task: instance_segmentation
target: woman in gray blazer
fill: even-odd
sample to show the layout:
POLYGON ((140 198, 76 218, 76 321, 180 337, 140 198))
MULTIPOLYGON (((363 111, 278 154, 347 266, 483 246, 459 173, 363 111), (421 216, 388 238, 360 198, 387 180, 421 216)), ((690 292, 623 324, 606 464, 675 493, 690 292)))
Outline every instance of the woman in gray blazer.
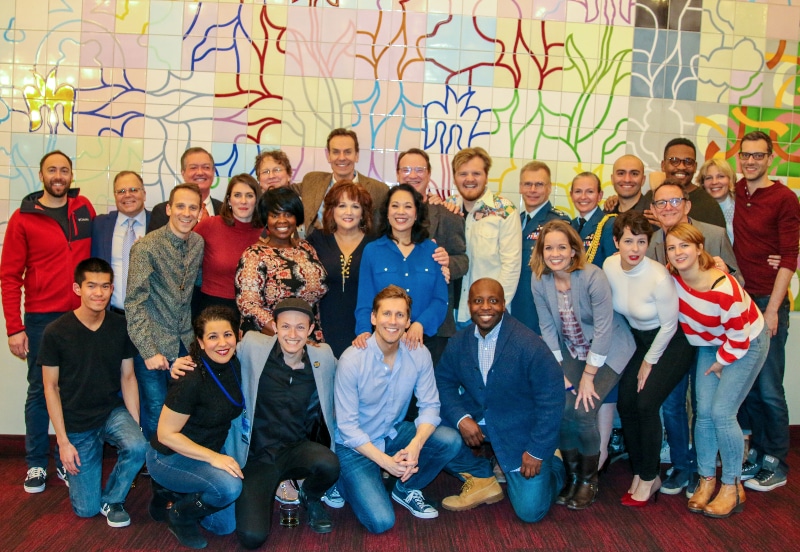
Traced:
POLYGON ((598 489, 598 470, 600 439, 597 423, 597 412, 605 397, 617 383, 636 347, 625 319, 614 312, 610 286, 602 270, 586 261, 582 240, 576 231, 565 221, 553 220, 543 226, 531 258, 532 280, 531 285, 543 339, 563 368, 566 403, 560 431, 559 447, 562 453, 567 474, 566 485, 555 501, 574 510, 584 509, 593 503, 598 489))

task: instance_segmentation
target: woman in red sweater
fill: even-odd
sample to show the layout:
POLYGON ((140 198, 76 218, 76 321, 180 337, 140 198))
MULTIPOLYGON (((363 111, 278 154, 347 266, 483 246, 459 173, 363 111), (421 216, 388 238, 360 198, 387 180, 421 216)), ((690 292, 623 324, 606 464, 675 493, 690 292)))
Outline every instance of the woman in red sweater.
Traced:
POLYGON ((762 367, 769 349, 769 339, 762 314, 750 297, 730 274, 716 268, 715 261, 704 248, 704 237, 697 227, 682 222, 668 231, 666 238, 666 248, 671 270, 676 281, 679 300, 679 320, 689 342, 698 348, 695 382, 697 401, 695 437, 700 482, 688 504, 690 511, 721 519, 744 509, 745 494, 740 480, 743 450, 743 435, 737 420, 737 413, 762 367), (716 459, 718 452, 722 462, 721 489, 712 502, 716 484, 716 459))
POLYGON ((238 314, 238 309, 236 305, 234 281, 238 263, 244 250, 258 241, 264 226, 255 209, 257 200, 261 193, 258 182, 250 174, 243 173, 232 177, 229 181, 222 207, 218 216, 206 217, 193 229, 205 240, 205 246, 202 267, 202 282, 197 311, 200 312, 211 305, 223 305, 231 308, 238 314))

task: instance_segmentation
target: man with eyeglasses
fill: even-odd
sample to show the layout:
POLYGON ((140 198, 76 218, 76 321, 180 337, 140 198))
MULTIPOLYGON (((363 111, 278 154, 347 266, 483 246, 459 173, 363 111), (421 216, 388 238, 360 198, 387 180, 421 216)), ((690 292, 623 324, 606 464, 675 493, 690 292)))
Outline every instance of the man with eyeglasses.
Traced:
POLYGON ((757 450, 757 463, 761 468, 753 478, 744 483, 747 488, 759 491, 769 491, 786 484, 788 471, 786 460, 789 448, 789 419, 783 384, 785 365, 785 346, 788 335, 789 317, 788 287, 793 273, 797 269, 798 245, 800 238, 800 204, 795 193, 777 180, 770 180, 768 173, 774 157, 772 140, 765 132, 755 131, 745 135, 741 141, 739 155, 741 170, 744 176, 735 186, 734 237, 734 249, 745 279, 745 288, 762 312, 771 336, 768 356, 741 409, 752 430, 751 449, 757 450), (767 255, 781 255, 777 270, 764 262, 767 255))
MULTIPOLYGON (((71 187, 73 180, 72 160, 64 153, 55 149, 41 157, 39 176, 43 189, 26 196, 8 220, 0 265, 0 288, 10 351, 14 356, 27 361, 28 390, 25 405, 27 475, 23 489, 30 494, 45 491, 49 446, 48 428, 49 420, 45 399, 41 365, 36 364, 44 329, 51 322, 80 305, 80 300, 72 291, 74 270, 79 263, 91 255, 91 225, 96 213, 89 200, 79 194, 79 189, 71 187)), ((59 478, 66 482, 66 473, 56 452, 56 470, 59 478)))
MULTIPOLYGON (((456 330, 453 312, 454 306, 454 287, 467 272, 469 265, 469 260, 467 256, 464 219, 452 213, 442 205, 435 205, 428 203, 428 236, 447 252, 449 259, 450 282, 448 286, 448 309, 446 318, 434 337, 428 338, 426 344, 431 354, 434 367, 437 365, 449 338, 454 335, 456 330)), ((412 148, 398 155, 396 175, 399 183, 405 183, 410 185, 421 194, 424 202, 428 202, 428 188, 430 181, 431 166, 428 154, 421 149, 412 148)), ((416 418, 416 409, 412 407, 409 411, 409 416, 416 418)))
MULTIPOLYGON (((711 197, 704 189, 691 182, 697 167, 696 154, 696 147, 691 140, 684 138, 674 138, 667 143, 664 152, 664 158, 661 163, 661 169, 665 174, 667 180, 671 180, 681 185, 691 203, 692 210, 691 214, 693 219, 725 228, 726 224, 723 213, 718 202, 711 197)), ((652 223, 658 224, 658 219, 652 212, 644 211, 652 223)), ((644 196, 647 203, 653 202, 653 191, 651 190, 644 196)))
POLYGON ((550 220, 559 219, 569 222, 570 218, 567 214, 553 207, 549 200, 551 189, 551 171, 547 164, 539 161, 532 161, 523 166, 520 172, 519 190, 524 208, 520 215, 522 231, 522 259, 518 289, 510 306, 510 314, 540 336, 539 321, 531 290, 531 274, 530 261, 531 253, 536 244, 542 226, 550 220))
MULTIPOLYGON (((680 223, 690 223, 701 231, 705 238, 705 248, 714 258, 718 269, 731 273, 741 283, 741 275, 725 228, 702 222, 689 217, 690 212, 694 215, 694 209, 682 182, 668 178, 654 191, 651 209, 661 229, 653 234, 646 255, 662 264, 666 265, 665 235, 668 230, 680 223)), ((673 495, 678 494, 686 487, 686 497, 691 498, 698 482, 695 450, 689 446, 690 441, 689 420, 686 405, 687 392, 694 373, 693 367, 676 386, 662 405, 664 422, 673 470, 661 486, 661 493, 673 495)), ((692 393, 693 406, 695 401, 692 393)))
POLYGON ((376 216, 386 198, 388 191, 388 186, 384 183, 359 173, 356 169, 356 164, 359 159, 359 149, 358 136, 354 131, 342 128, 338 128, 331 131, 327 138, 326 147, 327 159, 333 172, 325 172, 317 171, 306 174, 300 184, 295 187, 303 202, 306 224, 305 233, 307 238, 316 230, 322 228, 324 201, 325 195, 336 182, 351 181, 359 184, 365 188, 372 198, 376 216))
POLYGON ((463 329, 469 326, 471 319, 468 304, 468 292, 472 284, 480 278, 491 278, 501 283, 507 303, 513 301, 517 289, 522 260, 521 224, 519 214, 511 201, 488 189, 488 174, 493 160, 482 147, 461 149, 452 159, 453 178, 459 193, 447 199, 448 203, 465 217, 465 230, 469 268, 468 272, 462 279, 459 294, 456 298, 457 308, 457 329, 463 329))
MULTIPOLYGON (((131 248, 136 241, 144 236, 151 218, 151 212, 145 209, 146 192, 140 175, 132 171, 122 171, 115 176, 113 183, 113 190, 116 209, 96 217, 92 226, 92 241, 91 256, 102 259, 111 265, 114 274, 113 289, 108 309, 118 314, 125 315, 124 305, 126 295, 128 271, 131 248)), ((134 357, 134 371, 138 380, 142 380, 147 369, 141 356, 137 353, 134 357)), ((155 427, 157 420, 148 420, 147 411, 142 409, 141 426, 145 428, 155 427)), ((151 438, 148 430, 144 437, 151 438)), ((140 403, 145 402, 140 397, 140 403)))
MULTIPOLYGON (((219 214, 222 205, 221 201, 210 197, 210 190, 215 178, 215 165, 212 155, 202 147, 193 147, 186 150, 181 157, 181 183, 194 183, 201 192, 202 203, 198 221, 207 216, 219 214)), ((169 216, 166 209, 168 202, 163 202, 154 206, 147 229, 147 233, 166 225, 169 221, 169 216)))

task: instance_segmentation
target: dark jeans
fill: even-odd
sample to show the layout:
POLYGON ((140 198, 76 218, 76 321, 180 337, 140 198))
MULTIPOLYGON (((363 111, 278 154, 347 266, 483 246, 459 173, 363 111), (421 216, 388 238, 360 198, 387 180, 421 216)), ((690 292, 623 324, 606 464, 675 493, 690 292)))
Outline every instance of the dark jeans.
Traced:
POLYGON ((254 460, 248 461, 243 470, 242 492, 236 503, 236 534, 242 546, 249 549, 258 548, 267 540, 271 530, 273 505, 275 501, 275 492, 280 482, 287 479, 304 479, 302 490, 310 500, 318 500, 339 478, 339 460, 331 450, 317 443, 304 441, 286 448, 279 453, 274 464, 254 460))
MULTIPOLYGON (((770 338, 768 355, 761 370, 744 402, 743 407, 746 411, 752 430, 751 447, 757 449, 759 462, 763 460, 765 453, 778 459, 783 475, 788 473, 787 455, 789 450, 789 416, 783 385, 785 366, 785 345, 788 337, 789 319, 789 300, 785 297, 778 310, 778 329, 776 334, 770 338)), ((769 296, 753 296, 752 298, 763 313, 769 301, 769 296)))
POLYGON ((638 374, 643 360, 659 330, 641 330, 631 329, 637 347, 620 380, 617 406, 621 421, 626 447, 629 452, 633 475, 638 475, 645 481, 652 481, 660 473, 660 454, 663 430, 659 413, 662 404, 670 393, 689 371, 694 361, 695 352, 693 347, 689 344, 682 329, 679 327, 658 362, 653 366, 642 390, 638 391, 638 374))
MULTIPOLYGON (((145 438, 149 441, 155 433, 162 408, 166 397, 170 374, 170 370, 148 370, 142 358, 138 354, 139 362, 134 356, 134 369, 140 393, 140 422, 145 438)), ((179 348, 179 358, 188 354, 182 342, 179 348)))
POLYGON ((694 411, 696 404, 694 385, 689 385, 694 376, 696 351, 692 351, 692 362, 689 370, 674 388, 662 405, 663 421, 667 436, 667 442, 670 448, 670 459, 674 468, 683 471, 696 471, 696 451, 694 447, 690 447, 690 437, 693 432, 694 420, 691 421, 691 430, 687 407, 687 392, 689 392, 694 411))
MULTIPOLYGON (((25 405, 25 413, 26 435, 25 441, 26 453, 26 461, 28 468, 35 467, 47 468, 49 448, 49 425, 50 421, 45 400, 41 366, 37 364, 40 345, 45 327, 65 313, 56 313, 25 313, 24 320, 29 348, 27 359, 28 371, 27 375, 28 387, 25 405)), ((62 466, 57 445, 54 454, 57 468, 62 466)))
MULTIPOLYGON (((597 422, 597 413, 604 399, 621 378, 608 364, 599 368, 594 378, 594 387, 599 399, 594 399, 594 407, 587 412, 581 403, 576 410, 576 396, 571 392, 566 392, 566 402, 560 430, 559 449, 564 450, 578 449, 582 455, 589 456, 600 453, 600 437, 597 422)), ((577 391, 579 387, 580 382, 586 362, 572 358, 570 354, 566 349, 562 348, 563 359, 562 366, 565 376, 577 391)))
MULTIPOLYGON (((440 359, 448 342, 449 338, 437 335, 435 336, 424 336, 423 343, 431 354, 432 362, 434 368, 437 366, 440 359)), ((419 414, 418 403, 416 396, 412 396, 406 415, 404 420, 414 422, 419 414)))

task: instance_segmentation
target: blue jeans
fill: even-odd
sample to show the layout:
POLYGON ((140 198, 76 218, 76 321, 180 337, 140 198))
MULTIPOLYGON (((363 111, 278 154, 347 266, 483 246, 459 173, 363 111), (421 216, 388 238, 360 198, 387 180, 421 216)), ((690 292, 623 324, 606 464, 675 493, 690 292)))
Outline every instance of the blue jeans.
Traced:
POLYGON ((565 483, 565 471, 563 463, 558 457, 553 456, 542 462, 540 474, 530 479, 525 479, 518 470, 506 473, 508 495, 515 512, 523 522, 534 523, 544 518, 565 483))
MULTIPOLYGON (((340 476, 337 487, 341 495, 352 508, 358 520, 372 533, 382 533, 393 527, 395 519, 393 506, 383 484, 380 467, 371 460, 352 449, 343 445, 337 445, 336 450, 340 463, 340 476)), ((403 484, 398 480, 396 485, 398 492, 402 493, 426 487, 458 452, 463 442, 460 433, 451 428, 439 426, 425 443, 420 453, 418 461, 419 471, 413 475, 403 484)), ((406 446, 416 435, 416 426, 413 422, 401 421, 395 427, 398 433, 394 439, 385 439, 385 453, 391 457, 406 446)))
POLYGON ((722 483, 731 485, 740 478, 744 448, 743 435, 737 419, 737 412, 757 377, 766 359, 769 346, 768 329, 765 327, 757 338, 751 340, 749 350, 744 357, 724 367, 719 378, 713 373, 705 376, 705 371, 715 362, 718 346, 706 346, 698 348, 696 375, 695 379, 697 402, 695 436, 698 466, 698 473, 703 476, 713 476, 716 472, 716 459, 718 451, 722 462, 722 483))
MULTIPOLYGON (((170 374, 170 370, 148 370, 141 355, 135 355, 134 360, 134 369, 140 393, 140 422, 145 438, 149 441, 156 431, 160 415, 166 396, 170 374)), ((178 357, 187 355, 186 349, 181 342, 178 357)))
MULTIPOLYGON (((49 437, 49 425, 50 421, 45 401, 41 366, 37 364, 39 350, 45 327, 63 314, 59 313, 25 313, 24 320, 29 347, 27 358, 28 371, 27 375, 28 387, 25 405, 25 413, 26 435, 25 441, 26 453, 26 461, 28 468, 35 467, 47 468, 50 444, 49 437)), ((57 445, 54 455, 57 468, 62 466, 57 445)))
MULTIPOLYGON (((789 415, 783 385, 785 366, 785 345, 788 337, 789 319, 789 300, 785 297, 778 310, 778 329, 776 334, 770 338, 768 355, 762 369, 744 402, 744 407, 752 428, 751 447, 758 451, 759 462, 763 460, 764 453, 779 459, 782 474, 788 474, 788 466, 786 459, 789 449, 789 415)), ((769 300, 768 296, 751 297, 763 313, 769 300)))
POLYGON ((99 513, 103 503, 115 504, 124 502, 133 481, 144 463, 147 444, 138 425, 124 406, 119 406, 111 412, 102 426, 85 432, 67 433, 68 440, 76 449, 80 459, 79 474, 69 476, 69 495, 73 509, 79 517, 91 517, 99 513), (118 459, 107 480, 105 488, 101 491, 103 459, 103 449, 106 442, 118 448, 118 459))
POLYGON ((192 459, 177 453, 167 455, 160 453, 148 445, 147 450, 147 467, 152 478, 158 483, 169 490, 182 494, 199 493, 201 501, 207 505, 221 510, 205 517, 201 523, 208 530, 215 534, 229 534, 235 530, 234 508, 230 507, 239 496, 242 488, 242 480, 212 466, 208 462, 192 459))
MULTIPOLYGON (((686 403, 686 399, 690 381, 696 369, 695 363, 692 361, 692 366, 668 396, 662 405, 664 428, 667 434, 667 439, 670 449, 670 457, 673 467, 678 470, 695 472, 696 468, 696 451, 694 447, 690 448, 690 429, 686 403)), ((694 391, 692 391, 692 403, 695 404, 694 391)))

